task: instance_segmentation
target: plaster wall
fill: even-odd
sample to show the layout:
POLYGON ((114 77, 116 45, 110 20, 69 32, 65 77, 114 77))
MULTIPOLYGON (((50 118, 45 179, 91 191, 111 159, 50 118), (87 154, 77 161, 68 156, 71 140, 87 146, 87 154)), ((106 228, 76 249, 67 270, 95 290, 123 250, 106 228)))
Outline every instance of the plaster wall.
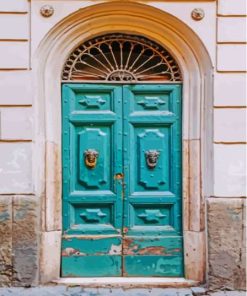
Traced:
MULTIPOLYGON (((40 240, 47 242, 47 247, 59 243, 60 232, 48 227, 47 232, 40 235, 41 228, 47 228, 43 223, 44 209, 41 186, 37 181, 36 174, 38 168, 36 139, 37 133, 42 133, 41 128, 34 124, 36 114, 33 107, 36 90, 34 83, 36 74, 33 70, 33 61, 41 41, 52 28, 66 16, 81 9, 105 1, 61 0, 32 0, 0 0, 0 246, 0 285, 34 285, 39 283, 41 271, 46 261, 40 261, 40 240), (56 9, 52 18, 44 18, 39 14, 40 7, 49 3, 56 9)), ((138 1, 165 11, 181 20, 198 35, 205 47, 212 62, 214 75, 214 93, 212 110, 214 115, 212 144, 214 157, 212 161, 213 168, 212 189, 205 194, 205 201, 207 210, 208 256, 207 283, 212 287, 245 288, 245 257, 246 247, 244 235, 245 231, 246 161, 246 28, 246 4, 244 0, 192 1, 138 1), (197 7, 204 8, 205 18, 201 21, 194 21, 191 17, 191 11, 197 7)), ((56 145, 51 142, 46 148, 50 151, 56 151, 56 145)), ((188 145, 198 145, 197 133, 188 145)), ((57 206, 52 205, 54 214, 57 206)))

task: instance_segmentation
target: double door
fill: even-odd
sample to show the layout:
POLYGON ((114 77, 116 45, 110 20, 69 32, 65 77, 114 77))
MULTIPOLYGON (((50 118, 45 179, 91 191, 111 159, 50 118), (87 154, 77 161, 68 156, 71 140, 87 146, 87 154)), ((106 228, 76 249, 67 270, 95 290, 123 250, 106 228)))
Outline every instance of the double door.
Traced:
POLYGON ((183 276, 182 200, 181 123, 181 85, 178 84, 120 85, 78 84, 63 84, 62 89, 62 113, 63 191, 63 223, 61 275, 65 277, 130 276, 183 276))

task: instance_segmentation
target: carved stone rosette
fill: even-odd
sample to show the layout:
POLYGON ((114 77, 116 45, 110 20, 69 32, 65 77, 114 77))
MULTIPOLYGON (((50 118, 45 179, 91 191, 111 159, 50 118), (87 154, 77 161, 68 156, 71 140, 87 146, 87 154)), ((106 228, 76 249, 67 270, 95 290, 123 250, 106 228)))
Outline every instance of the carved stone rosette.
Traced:
POLYGON ((54 13, 54 8, 50 5, 45 5, 41 7, 40 12, 40 13, 42 16, 47 18, 52 16, 54 13))

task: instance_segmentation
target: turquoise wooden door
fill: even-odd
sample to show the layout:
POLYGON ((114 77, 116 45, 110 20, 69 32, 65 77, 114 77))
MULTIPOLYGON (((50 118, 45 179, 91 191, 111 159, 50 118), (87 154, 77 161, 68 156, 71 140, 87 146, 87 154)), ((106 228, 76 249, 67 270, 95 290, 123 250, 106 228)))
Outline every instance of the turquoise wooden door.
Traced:
POLYGON ((92 276, 183 276, 182 202, 181 129, 181 85, 109 85, 87 84, 64 84, 62 88, 63 158, 63 226, 61 275, 69 277, 92 276))

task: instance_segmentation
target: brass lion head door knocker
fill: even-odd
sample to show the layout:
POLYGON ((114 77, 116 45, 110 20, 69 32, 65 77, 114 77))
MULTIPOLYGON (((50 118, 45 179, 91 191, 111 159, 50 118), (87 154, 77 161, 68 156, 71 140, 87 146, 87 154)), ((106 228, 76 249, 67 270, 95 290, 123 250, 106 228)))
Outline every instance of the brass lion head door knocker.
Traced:
POLYGON ((84 161, 86 166, 90 169, 92 169, 96 167, 97 163, 97 161, 99 154, 96 150, 92 149, 88 149, 84 151, 84 161))
POLYGON ((146 159, 146 163, 149 169, 154 169, 156 167, 160 153, 158 150, 149 150, 145 152, 146 159))

